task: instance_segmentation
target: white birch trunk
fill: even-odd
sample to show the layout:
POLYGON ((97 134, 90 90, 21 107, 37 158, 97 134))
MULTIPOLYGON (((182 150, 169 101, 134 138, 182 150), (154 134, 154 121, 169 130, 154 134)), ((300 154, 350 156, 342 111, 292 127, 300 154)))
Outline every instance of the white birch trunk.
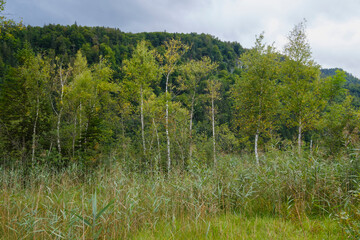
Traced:
POLYGON ((256 164, 259 166, 260 165, 259 161, 258 148, 258 142, 259 134, 259 130, 257 129, 255 136, 255 144, 254 148, 256 160, 256 164))
POLYGON ((57 115, 58 115, 57 126, 57 139, 58 151, 61 157, 61 146, 60 133, 61 123, 61 119, 63 108, 63 103, 64 87, 67 76, 67 74, 65 80, 63 77, 63 72, 61 64, 60 67, 60 71, 59 69, 60 79, 61 90, 60 97, 60 106, 61 106, 59 111, 57 115))
POLYGON ((157 171, 159 168, 159 161, 161 158, 161 154, 160 141, 157 129, 157 126, 155 122, 155 120, 153 117, 153 123, 154 127, 157 140, 158 152, 158 157, 155 159, 157 159, 155 163, 155 167, 157 171))
POLYGON ((171 169, 171 153, 170 144, 169 127, 169 116, 168 93, 168 85, 170 73, 167 74, 166 83, 166 91, 165 95, 166 99, 166 124, 165 129, 166 127, 167 146, 167 151, 168 169, 168 173, 170 173, 171 169))
POLYGON ((259 166, 260 165, 258 151, 258 145, 259 131, 261 123, 262 107, 262 100, 261 96, 263 95, 263 88, 261 85, 261 90, 259 100, 259 104, 258 121, 257 128, 255 136, 255 144, 254 148, 256 161, 257 166, 259 166))
POLYGON ((302 122, 300 118, 299 122, 298 135, 298 152, 300 156, 301 153, 301 149, 302 141, 301 137, 302 139, 302 122))
POLYGON ((36 140, 36 131, 38 118, 39 112, 39 95, 37 98, 36 112, 36 116, 33 128, 32 146, 32 164, 34 165, 35 156, 36 140))
POLYGON ((79 135, 80 147, 82 144, 82 138, 81 140, 82 134, 82 113, 81 115, 82 108, 82 104, 80 100, 79 109, 79 135))
POLYGON ((141 106, 140 107, 141 123, 142 135, 143 151, 144 157, 146 154, 146 145, 145 141, 144 126, 144 122, 143 107, 144 103, 143 98, 143 89, 144 88, 140 87, 141 106))
POLYGON ((125 141, 125 132, 124 117, 124 111, 121 115, 122 131, 122 139, 123 155, 123 159, 124 163, 126 159, 126 153, 127 151, 125 141))
POLYGON ((76 137, 77 121, 77 114, 75 114, 74 128, 73 139, 72 143, 73 157, 75 156, 75 147, 76 137))
POLYGON ((190 114, 190 118, 189 135, 190 139, 189 140, 189 160, 191 164, 192 162, 192 130, 193 120, 194 108, 195 92, 194 93, 192 97, 191 110, 190 114))
POLYGON ((62 111, 62 107, 61 107, 58 114, 57 127, 57 141, 58 151, 61 157, 61 148, 60 133, 61 117, 62 111))
POLYGON ((215 168, 217 164, 216 153, 216 146, 215 129, 215 117, 214 100, 214 95, 212 94, 212 123, 213 139, 213 156, 214 162, 214 166, 215 168))

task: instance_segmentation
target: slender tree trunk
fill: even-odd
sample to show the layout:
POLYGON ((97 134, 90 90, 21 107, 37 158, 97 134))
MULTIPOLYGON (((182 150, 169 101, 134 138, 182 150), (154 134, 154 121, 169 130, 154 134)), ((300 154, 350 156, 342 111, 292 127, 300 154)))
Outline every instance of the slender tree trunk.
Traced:
POLYGON ((61 148, 60 133, 61 119, 62 109, 62 105, 61 107, 58 114, 57 125, 57 141, 58 151, 61 157, 61 148))
POLYGON ((254 151, 255 153, 256 163, 258 167, 260 164, 258 150, 258 143, 260 131, 261 124, 262 112, 262 102, 263 90, 263 86, 261 85, 259 97, 259 105, 258 114, 257 119, 258 117, 257 123, 257 127, 255 135, 254 151))
POLYGON ((89 124, 91 120, 91 115, 89 116, 88 114, 88 118, 85 124, 84 138, 84 142, 85 146, 87 144, 88 136, 88 132, 89 124))
POLYGON ((126 154, 127 150, 126 152, 125 136, 125 132, 124 117, 124 111, 121 115, 122 131, 122 139, 123 155, 123 159, 124 163, 126 159, 126 154))
POLYGON ((33 129, 32 146, 32 165, 34 165, 35 156, 36 140, 36 131, 38 119, 39 113, 39 96, 37 97, 36 112, 36 117, 34 123, 33 129))
POLYGON ((67 73, 64 80, 62 67, 60 64, 60 71, 59 69, 60 79, 61 90, 60 97, 60 106, 61 106, 59 111, 57 115, 58 115, 57 124, 57 139, 58 151, 61 157, 61 141, 60 136, 61 120, 63 108, 63 102, 64 88, 65 82, 67 78, 67 73))
POLYGON ((191 164, 192 162, 192 130, 193 120, 194 108, 195 94, 195 90, 192 97, 191 107, 190 118, 189 135, 190 139, 189 137, 189 160, 191 164))
POLYGON ((212 123, 213 139, 213 151, 214 167, 218 166, 217 165, 216 152, 216 146, 215 125, 215 114, 214 101, 214 97, 212 94, 212 100, 211 98, 212 106, 212 123))
POLYGON ((53 142, 51 141, 50 145, 47 156, 49 157, 51 153, 52 149, 53 142))
POLYGON ((302 137, 302 122, 300 118, 299 122, 298 133, 298 152, 300 156, 301 153, 302 137))
POLYGON ((258 147, 258 141, 260 132, 259 130, 261 125, 262 107, 262 102, 263 90, 263 86, 261 86, 261 89, 259 97, 259 105, 258 120, 256 132, 255 137, 255 144, 254 148, 256 161, 257 166, 261 165, 260 164, 259 160, 258 147))
POLYGON ((80 100, 79 109, 79 138, 80 148, 82 145, 82 138, 81 140, 82 136, 82 113, 81 115, 82 108, 82 104, 80 100))
POLYGON ((258 142, 259 134, 259 130, 257 129, 255 136, 255 143, 254 152, 255 150, 256 163, 259 167, 260 164, 259 162, 258 147, 258 142))
POLYGON ((72 145, 73 157, 75 156, 75 144, 76 140, 77 120, 77 114, 75 114, 74 128, 73 137, 72 145))
POLYGON ((155 122, 155 120, 153 117, 153 123, 156 135, 157 140, 158 152, 158 157, 156 158, 157 160, 155 163, 156 170, 160 169, 159 168, 159 160, 161 160, 161 154, 160 141, 157 129, 157 126, 155 122))
POLYGON ((146 156, 146 145, 145 141, 144 126, 144 122, 143 107, 144 103, 143 98, 143 89, 141 85, 140 90, 140 94, 141 100, 140 109, 141 125, 142 135, 143 151, 144 156, 146 156))
POLYGON ((166 123, 165 128, 166 128, 167 146, 167 151, 168 169, 168 173, 170 173, 171 169, 171 153, 170 144, 169 127, 169 115, 168 92, 168 85, 170 73, 168 75, 167 73, 166 84, 166 114, 165 119, 166 117, 166 123))

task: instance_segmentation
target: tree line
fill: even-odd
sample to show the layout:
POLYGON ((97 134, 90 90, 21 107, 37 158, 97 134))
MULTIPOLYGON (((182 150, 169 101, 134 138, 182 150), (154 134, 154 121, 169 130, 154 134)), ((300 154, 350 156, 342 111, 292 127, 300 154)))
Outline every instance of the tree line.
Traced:
POLYGON ((136 169, 171 172, 174 168, 184 170, 195 165, 216 165, 218 155, 226 154, 254 153, 256 163, 261 165, 261 154, 270 150, 285 150, 295 148, 299 155, 304 151, 317 152, 331 157, 353 148, 358 144, 359 114, 355 101, 357 96, 346 88, 346 74, 340 70, 329 76, 321 75, 320 66, 312 59, 310 46, 306 38, 305 23, 299 23, 290 33, 284 50, 280 52, 274 46, 265 44, 263 34, 257 37, 253 48, 246 50, 237 43, 223 42, 209 35, 199 34, 144 33, 136 34, 124 33, 117 29, 53 25, 21 28, 3 23, 1 34, 0 83, 0 151, 3 164, 24 164, 30 167, 42 163, 61 168, 75 162, 87 168, 91 168, 114 161, 121 161, 136 169))

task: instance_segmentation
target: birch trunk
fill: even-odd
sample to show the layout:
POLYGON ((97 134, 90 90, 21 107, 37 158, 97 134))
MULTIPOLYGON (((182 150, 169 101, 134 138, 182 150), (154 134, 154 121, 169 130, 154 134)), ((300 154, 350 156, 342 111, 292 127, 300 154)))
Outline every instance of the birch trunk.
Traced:
POLYGON ((73 157, 75 156, 75 145, 76 137, 77 121, 77 114, 75 114, 74 128, 73 139, 72 143, 73 157))
POLYGON ((299 155, 301 154, 301 150, 302 140, 301 141, 302 135, 302 122, 300 118, 299 122, 298 135, 298 151, 299 155))
POLYGON ((195 97, 195 93, 194 91, 192 98, 191 107, 190 118, 189 135, 190 139, 189 140, 189 160, 191 164, 192 162, 192 128, 193 122, 194 106, 195 97))
POLYGON ((32 146, 32 164, 34 165, 35 156, 36 140, 36 131, 38 118, 39 112, 39 95, 37 98, 36 112, 36 116, 33 128, 32 146))
POLYGON ((259 130, 257 129, 255 136, 255 143, 254 152, 255 150, 256 163, 259 167, 260 164, 259 162, 258 147, 258 142, 259 134, 259 130))
POLYGON ((214 166, 215 168, 217 164, 216 153, 216 146, 215 129, 215 117, 214 100, 214 96, 212 93, 212 100, 211 98, 212 106, 212 122, 213 138, 213 154, 214 162, 214 166))
POLYGON ((157 159, 155 163, 156 170, 160 169, 159 168, 159 161, 161 158, 161 153, 160 142, 158 133, 157 128, 157 126, 155 122, 155 120, 153 117, 153 123, 156 135, 157 140, 158 152, 158 158, 155 159, 157 159))
POLYGON ((80 100, 79 109, 79 142, 81 147, 82 145, 82 138, 81 140, 82 134, 82 113, 81 115, 82 108, 82 104, 80 100))
POLYGON ((124 117, 124 113, 121 114, 122 131, 122 139, 123 155, 123 160, 125 163, 126 159, 127 147, 125 141, 125 132, 124 117))
POLYGON ((168 169, 168 173, 170 173, 171 169, 171 153, 170 144, 169 127, 169 112, 168 107, 169 109, 168 100, 168 85, 170 73, 170 71, 168 75, 167 73, 166 84, 166 89, 165 93, 166 101, 166 126, 165 124, 166 129, 167 145, 167 151, 168 169))
POLYGON ((60 133, 61 117, 62 111, 62 107, 61 107, 58 114, 57 125, 57 141, 58 151, 61 157, 61 148, 60 133))
POLYGON ((144 131, 144 122, 143 107, 144 103, 143 98, 143 89, 144 88, 140 87, 141 106, 140 107, 141 123, 142 135, 143 151, 144 156, 146 156, 146 147, 144 131))
POLYGON ((260 165, 259 160, 258 150, 258 146, 259 130, 261 125, 262 107, 262 97, 261 97, 263 94, 263 86, 261 86, 261 90, 259 98, 259 106, 258 119, 257 128, 255 136, 255 144, 254 148, 256 160, 257 167, 258 166, 260 165))
POLYGON ((61 90, 60 97, 60 107, 61 105, 59 112, 57 113, 58 117, 57 122, 57 139, 58 151, 61 157, 61 144, 60 135, 61 119, 63 108, 63 104, 64 88, 65 82, 67 78, 67 73, 64 80, 62 67, 60 64, 60 71, 59 69, 60 79, 61 90))

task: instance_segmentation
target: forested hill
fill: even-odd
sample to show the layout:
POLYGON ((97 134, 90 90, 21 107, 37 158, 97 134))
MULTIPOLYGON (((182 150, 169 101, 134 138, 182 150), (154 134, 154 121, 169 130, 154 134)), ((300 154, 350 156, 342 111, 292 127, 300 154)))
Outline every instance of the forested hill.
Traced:
POLYGON ((0 51, 1 62, 16 64, 15 52, 24 47, 24 43, 28 42, 34 51, 42 53, 53 54, 56 56, 65 56, 65 60, 75 56, 75 55, 80 48, 90 64, 97 62, 100 55, 105 56, 109 56, 112 64, 119 66, 123 60, 129 58, 132 50, 140 40, 147 40, 161 53, 164 49, 163 45, 165 41, 171 38, 180 39, 184 43, 192 47, 187 54, 186 58, 198 60, 204 56, 209 56, 211 60, 219 63, 221 69, 233 70, 239 57, 244 51, 243 47, 237 42, 224 42, 215 37, 208 34, 202 34, 192 33, 188 34, 180 33, 155 32, 151 33, 125 33, 118 29, 102 27, 90 27, 80 26, 74 24, 70 26, 54 25, 47 25, 43 27, 35 27, 29 26, 20 31, 16 30, 7 35, 0 44, 1 53, 0 51))
POLYGON ((347 72, 340 68, 323 68, 325 69, 321 69, 322 78, 323 77, 327 77, 336 75, 336 72, 337 70, 344 71, 346 75, 346 79, 348 84, 353 83, 360 83, 360 79, 357 78, 350 73, 347 72))
POLYGON ((299 155, 304 148, 312 151, 313 143, 326 155, 335 155, 348 149, 357 148, 360 125, 359 112, 352 104, 360 98, 349 96, 348 91, 357 97, 356 81, 348 81, 350 91, 344 90, 345 74, 338 70, 333 77, 319 78, 319 67, 312 61, 303 23, 295 26, 289 37, 289 43, 283 54, 263 43, 264 35, 259 35, 252 49, 246 50, 237 42, 224 42, 210 35, 159 32, 155 33, 125 33, 118 29, 99 27, 85 27, 74 24, 70 26, 52 25, 42 27, 2 26, 0 33, 0 155, 9 164, 19 161, 29 166, 41 161, 61 168, 75 162, 87 168, 96 167, 113 159, 122 159, 132 169, 152 170, 161 169, 170 172, 173 168, 186 169, 195 164, 203 165, 212 164, 216 166, 218 153, 255 152, 256 164, 260 164, 259 153, 272 149, 282 150, 291 148, 296 141, 299 155))
MULTIPOLYGON (((354 96, 354 100, 353 103, 356 107, 360 107, 360 79, 357 78, 350 73, 349 73, 345 71, 345 76, 346 82, 344 86, 345 88, 349 90, 350 95, 354 96)), ((336 71, 338 70, 343 71, 343 69, 337 68, 330 68, 328 69, 321 69, 322 78, 323 77, 331 77, 336 75, 336 71)))

